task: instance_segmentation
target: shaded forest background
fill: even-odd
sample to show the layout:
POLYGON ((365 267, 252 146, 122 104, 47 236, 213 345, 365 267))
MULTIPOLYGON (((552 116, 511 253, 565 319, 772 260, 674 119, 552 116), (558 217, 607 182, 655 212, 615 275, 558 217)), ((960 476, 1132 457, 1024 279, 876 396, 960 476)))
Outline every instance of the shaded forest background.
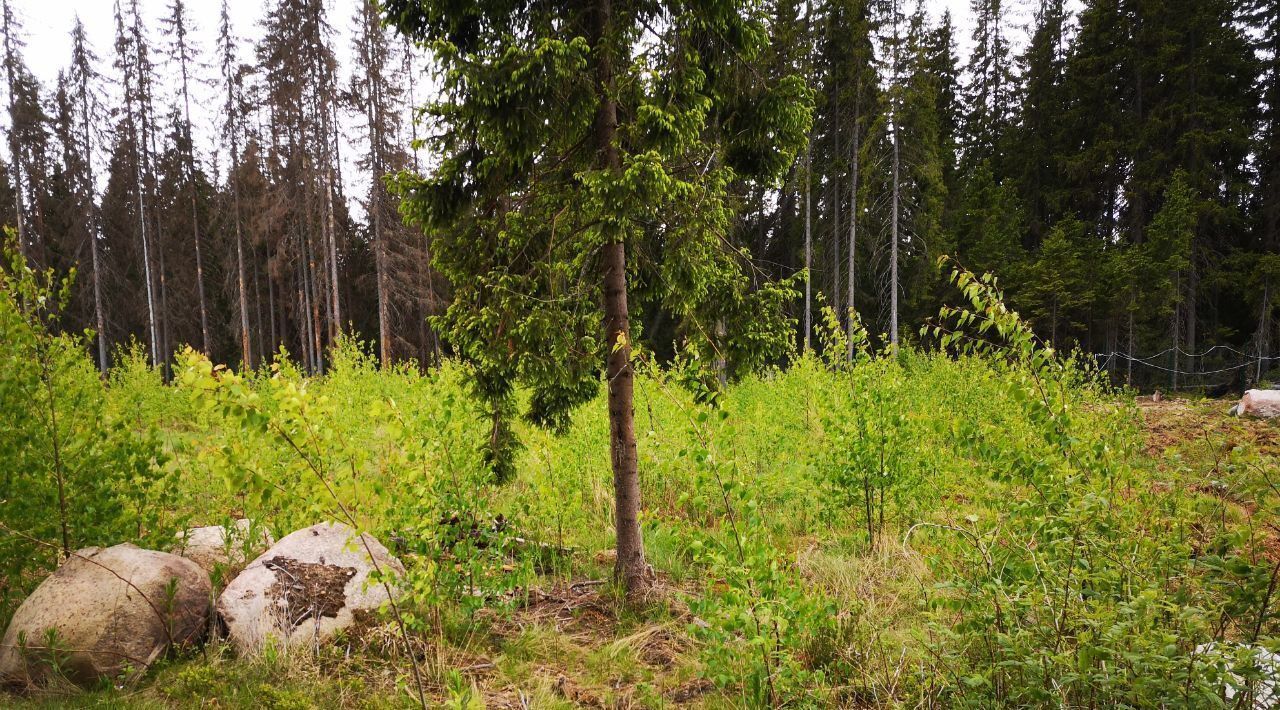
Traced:
MULTIPOLYGON (((758 71, 778 78, 799 70, 819 97, 810 143, 781 185, 741 187, 739 218, 730 239, 749 254, 761 281, 786 278, 810 265, 810 291, 791 306, 801 348, 822 304, 833 306, 847 327, 851 309, 874 332, 914 337, 915 326, 937 312, 948 290, 935 260, 949 254, 971 270, 997 272, 1010 300, 1052 346, 1094 352, 1119 381, 1175 387, 1264 377, 1280 342, 1280 146, 1275 109, 1280 101, 1280 5, 1270 0, 1090 0, 1073 12, 1060 0, 1030 2, 1031 27, 1016 27, 1009 2, 973 0, 972 53, 961 58, 950 17, 934 20, 923 3, 876 0, 771 1, 773 49, 758 71)), ((322 0, 273 0, 253 52, 241 52, 225 2, 217 47, 194 47, 184 1, 170 0, 164 23, 147 27, 135 0, 118 2, 113 47, 90 47, 82 25, 72 28, 73 52, 54 86, 41 85, 23 61, 23 29, 3 0, 3 77, 10 127, 0 185, 0 222, 15 226, 19 247, 32 266, 79 270, 63 328, 94 331, 92 346, 104 370, 115 347, 136 343, 161 365, 186 343, 221 361, 257 366, 284 347, 313 372, 324 372, 327 350, 344 333, 375 343, 383 362, 411 359, 427 365, 448 352, 429 325, 449 301, 450 285, 433 272, 427 240, 400 222, 396 201, 379 178, 354 195, 339 152, 354 137, 360 170, 373 177, 424 169, 411 146, 434 128, 411 119, 432 92, 430 58, 383 27, 374 2, 363 2, 355 18, 331 18, 322 0), (198 82, 219 86, 221 126, 211 145, 195 146, 189 87, 198 82), (352 75, 340 76, 334 50, 339 42, 353 47, 352 75)), ((674 319, 657 310, 637 315, 644 338, 661 356, 673 353, 674 319)))

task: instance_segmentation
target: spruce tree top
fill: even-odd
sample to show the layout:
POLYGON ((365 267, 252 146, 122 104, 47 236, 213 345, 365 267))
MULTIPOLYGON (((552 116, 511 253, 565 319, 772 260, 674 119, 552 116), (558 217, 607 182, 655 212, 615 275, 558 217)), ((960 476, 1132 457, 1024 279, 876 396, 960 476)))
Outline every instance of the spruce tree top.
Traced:
POLYGON ((602 338, 602 289, 597 267, 605 244, 625 244, 633 313, 663 311, 681 325, 679 331, 699 353, 710 353, 717 321, 728 334, 714 345, 739 372, 784 347, 789 334, 782 306, 790 291, 785 285, 754 283, 746 276, 750 258, 732 240, 736 198, 749 183, 776 183, 804 141, 811 114, 810 94, 799 76, 764 77, 753 61, 768 47, 768 27, 762 4, 729 0, 698 2, 603 2, 387 0, 387 22, 435 55, 440 100, 425 109, 426 145, 439 162, 428 176, 399 175, 396 181, 405 217, 428 232, 434 266, 453 284, 453 300, 438 324, 457 352, 476 366, 482 391, 492 398, 506 398, 514 381, 526 382, 533 392, 528 417, 541 424, 563 425, 571 408, 594 395, 604 357, 618 345, 602 338), (612 150, 600 147, 601 109, 607 103, 616 110, 605 122, 612 150))

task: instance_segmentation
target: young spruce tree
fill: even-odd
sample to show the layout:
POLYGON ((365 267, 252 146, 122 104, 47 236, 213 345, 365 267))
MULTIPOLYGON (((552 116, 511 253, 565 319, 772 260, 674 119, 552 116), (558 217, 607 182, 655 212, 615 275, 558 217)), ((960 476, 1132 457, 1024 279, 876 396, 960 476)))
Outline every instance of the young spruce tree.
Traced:
MULTIPOLYGON (((678 321, 692 348, 705 349, 719 319, 728 337, 715 343, 733 368, 750 367, 765 352, 788 341, 782 303, 791 290, 773 284, 752 288, 742 270, 745 254, 724 246, 734 217, 734 183, 777 180, 803 143, 810 119, 810 98, 799 76, 763 82, 752 66, 768 42, 762 4, 731 0, 698 3, 516 0, 390 0, 384 7, 391 25, 432 51, 442 70, 441 101, 428 109, 440 162, 428 177, 403 176, 398 183, 405 215, 428 232, 437 268, 454 284, 454 300, 438 323, 457 352, 474 364, 480 393, 509 411, 513 384, 521 380, 531 391, 529 419, 545 425, 564 426, 572 408, 593 396, 605 364, 616 509, 617 577, 630 594, 644 589, 648 579, 640 528, 640 485, 633 416, 632 341, 629 294, 649 296, 678 321)), ((494 440, 510 436, 495 425, 494 440)))

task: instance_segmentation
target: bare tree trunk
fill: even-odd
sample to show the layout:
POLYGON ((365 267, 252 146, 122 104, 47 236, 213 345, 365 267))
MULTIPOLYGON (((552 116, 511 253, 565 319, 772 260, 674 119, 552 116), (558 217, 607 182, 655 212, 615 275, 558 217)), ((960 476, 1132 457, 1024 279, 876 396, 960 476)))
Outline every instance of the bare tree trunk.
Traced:
POLYGON ((900 164, 899 133, 897 122, 897 116, 895 114, 893 130, 892 198, 891 233, 891 242, 890 259, 891 263, 890 280, 891 297, 890 302, 890 341, 895 350, 899 343, 898 251, 899 247, 899 210, 900 188, 899 180, 900 164))
MULTIPOLYGON (((1179 357, 1181 345, 1181 331, 1183 312, 1180 303, 1175 302, 1172 320, 1172 348, 1171 391, 1176 391, 1178 384, 1178 373, 1180 361, 1179 357)), ((1175 298, 1180 300, 1182 285, 1181 272, 1175 276, 1175 298)))
POLYGON ((897 93, 899 89, 899 34, 896 30, 900 20, 897 11, 897 0, 893 0, 893 84, 890 99, 890 118, 893 123, 893 190, 892 207, 893 213, 890 220, 890 277, 887 282, 890 289, 890 311, 888 311, 888 340, 893 348, 893 352, 897 352, 897 220, 899 220, 899 201, 901 190, 899 177, 901 161, 899 118, 897 114, 897 103, 901 98, 897 93))
POLYGON ((1258 355, 1255 382, 1262 382, 1264 360, 1267 352, 1269 324, 1270 298, 1270 279, 1264 283, 1264 290, 1257 337, 1257 344, 1258 355))
POLYGON ((1199 277, 1199 272, 1196 262, 1195 250, 1193 245, 1191 254, 1187 293, 1186 334, 1186 350, 1188 354, 1188 370, 1194 373, 1197 369, 1195 359, 1189 355, 1195 353, 1197 336, 1197 316, 1199 277))
POLYGON ((721 318, 716 320, 714 330, 716 353, 713 366, 716 373, 719 385, 722 389, 727 386, 727 360, 725 352, 727 335, 727 330, 725 321, 721 318))
POLYGON ((237 273, 237 283, 239 314, 240 318, 242 369, 252 369, 254 365, 252 353, 246 278, 246 269, 244 256, 242 227, 240 209, 240 198, 237 178, 233 178, 233 202, 237 273))
POLYGON ((327 168, 326 191, 325 201, 327 213, 327 224, 330 273, 330 288, 332 327, 329 344, 333 344, 342 331, 342 324, 340 306, 340 287, 338 257, 338 250, 336 240, 336 220, 334 203, 335 189, 334 171, 331 163, 327 168))
POLYGON ((4 61, 7 83, 8 107, 11 124, 9 132, 10 162, 13 184, 15 208, 15 228, 20 256, 28 257, 26 245, 27 236, 23 196, 23 182, 21 166, 21 152, 16 131, 12 128, 16 117, 16 85, 15 66, 17 61, 16 50, 13 35, 14 31, 12 11, 8 0, 4 0, 0 10, 3 19, 4 49, 4 61))
MULTIPOLYGON (((375 261, 378 318, 379 324, 380 363, 383 368, 390 367, 392 360, 392 347, 387 278, 387 247, 381 221, 381 206, 371 199, 375 261)), ((374 190, 376 196, 378 188, 375 184, 374 190)))
MULTIPOLYGON (((639 520, 640 500, 637 447, 634 428, 633 371, 630 360, 631 355, 624 233, 609 234, 602 251, 601 267, 604 290, 605 330, 611 456, 615 491, 616 560, 615 575, 629 595, 641 592, 648 586, 649 578, 639 520)), ((621 158, 615 142, 617 119, 612 58, 607 43, 611 20, 611 0, 596 0, 593 10, 593 54, 595 58, 596 90, 599 104, 595 121, 595 134, 600 168, 613 173, 621 171, 621 158)))
POLYGON ((856 311, 856 245, 858 209, 858 195, 860 156, 860 111, 861 85, 855 90, 851 159, 849 233, 847 275, 847 291, 846 306, 848 310, 847 319, 848 361, 852 362, 854 353, 853 335, 856 311))
MULTIPOLYGON (((135 209, 137 213, 140 239, 142 247, 143 271, 147 304, 149 352, 151 367, 157 367, 159 363, 159 341, 150 242, 146 217, 143 166, 141 155, 146 149, 145 145, 134 117, 132 101, 126 98, 126 128, 135 147, 134 164, 134 183, 135 209)), ((125 91, 128 98, 130 75, 126 64, 125 81, 125 91)))
POLYGON ((1135 298, 1131 293, 1130 305, 1128 313, 1128 350, 1126 380, 1126 385, 1132 386, 1132 376, 1135 340, 1134 337, 1134 316, 1135 298))
MULTIPOLYGON (((94 196, 93 149, 90 119, 88 76, 91 67, 81 65, 78 69, 82 149, 84 153, 85 167, 81 186, 84 214, 84 229, 90 245, 97 350, 100 374, 105 378, 108 368, 108 353, 101 283, 101 268, 94 207, 94 196)), ((75 52, 78 61, 88 64, 83 43, 83 26, 76 24, 76 38, 77 46, 75 52)))
POLYGON ((366 1, 360 10, 361 18, 360 39, 363 52, 367 86, 365 98, 365 112, 368 123, 369 163, 373 179, 370 191, 369 207, 374 249, 376 290, 379 330, 380 363, 383 368, 390 368, 393 359, 388 278, 388 255, 387 234, 382 220, 386 197, 385 189, 379 182, 385 171, 382 152, 382 132, 384 125, 382 87, 384 79, 382 64, 384 57, 378 43, 376 34, 380 28, 375 5, 366 1))
POLYGON ((838 157, 840 153, 839 88, 838 83, 835 87, 834 111, 832 116, 833 140, 833 159, 830 166, 832 172, 831 191, 832 226, 831 237, 832 252, 831 257, 832 273, 831 280, 831 306, 836 314, 837 322, 841 321, 842 316, 841 299, 841 266, 840 249, 842 232, 840 225, 841 200, 842 196, 841 189, 840 171, 838 165, 838 157))
POLYGON ((895 352, 899 343, 898 323, 899 315, 898 253, 899 245, 900 173, 900 142, 899 119, 896 104, 900 97, 896 95, 899 82, 899 48, 897 0, 893 0, 893 22, 894 42, 892 63, 892 78, 895 95, 891 96, 891 115, 893 135, 892 178, 891 252, 890 287, 891 291, 890 306, 890 341, 895 352))
MULTIPOLYGON (((425 330, 423 347, 430 359, 439 362, 441 355, 440 343, 434 328, 430 326, 429 320, 434 314, 435 296, 431 260, 430 238, 426 237, 423 242, 423 253, 419 268, 425 280, 425 291, 421 295, 422 311, 421 315, 425 330)), ((404 54, 405 73, 410 107, 416 110, 415 75, 413 64, 413 43, 407 43, 404 54)), ((418 151, 418 123, 416 118, 410 118, 411 143, 411 162, 414 173, 419 173, 420 169, 418 151)), ((424 367, 428 358, 424 358, 424 367)))
MULTIPOLYGON (((806 273, 805 284, 804 324, 803 352, 807 354, 811 349, 812 315, 812 242, 811 195, 812 185, 811 150, 813 133, 811 129, 805 147, 805 174, 804 197, 805 224, 804 249, 804 264, 806 273)), ((812 16, 812 4, 810 0, 806 0, 806 38, 808 38, 812 16)), ((809 67, 812 71, 812 46, 808 50, 809 67)))
POLYGON ((185 168, 188 184, 196 274, 196 283, 203 352, 208 355, 212 354, 205 291, 201 239, 195 179, 196 175, 193 136, 191 131, 188 61, 188 48, 186 42, 186 23, 183 3, 179 1, 173 5, 174 14, 171 20, 176 41, 180 72, 180 88, 183 102, 184 120, 183 128, 187 151, 185 168))
MULTIPOLYGON (((246 267, 244 255, 240 184, 240 153, 239 142, 241 98, 238 91, 239 83, 238 68, 234 57, 235 41, 231 29, 228 2, 223 0, 221 11, 222 59, 222 73, 226 88, 225 116, 227 137, 230 143, 231 170, 229 180, 232 196, 233 221, 235 236, 238 305, 239 311, 241 350, 241 367, 244 371, 254 367, 247 288, 246 267)), ((260 345, 262 339, 261 298, 256 263, 254 270, 255 301, 258 321, 258 338, 260 345)), ((189 116, 186 124, 190 126, 189 116)))
POLYGON ((808 353, 811 349, 812 313, 812 239, 811 194, 812 179, 811 168, 811 145, 812 133, 810 133, 809 140, 806 145, 804 199, 805 213, 804 263, 806 273, 805 288, 803 352, 808 353))

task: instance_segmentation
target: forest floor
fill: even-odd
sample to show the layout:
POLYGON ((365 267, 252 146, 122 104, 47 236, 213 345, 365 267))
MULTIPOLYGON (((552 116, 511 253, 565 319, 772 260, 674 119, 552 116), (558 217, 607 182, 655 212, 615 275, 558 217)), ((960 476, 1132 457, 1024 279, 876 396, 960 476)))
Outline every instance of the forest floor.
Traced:
MULTIPOLYGON (((481 609, 435 623, 437 637, 415 636, 415 655, 431 706, 466 708, 655 707, 741 707, 749 704, 740 685, 716 683, 709 676, 699 627, 706 624, 690 604, 723 584, 674 552, 672 541, 660 535, 651 539, 651 558, 658 576, 652 592, 644 601, 625 602, 609 582, 611 560, 606 527, 576 537, 571 556, 553 572, 543 572, 506 610, 481 609)), ((136 686, 103 689, 89 693, 49 688, 31 697, 9 699, 19 707, 238 708, 416 707, 416 694, 395 628, 389 624, 364 629, 317 653, 268 653, 253 659, 238 659, 230 648, 215 641, 196 653, 161 662, 136 686)), ((1131 481, 1148 490, 1121 493, 1127 498, 1176 492, 1193 502, 1195 520, 1221 518, 1259 542, 1271 560, 1280 560, 1280 529, 1257 497, 1276 491, 1270 480, 1280 466, 1280 424, 1225 416, 1230 401, 1138 398, 1136 409, 1127 401, 1096 401, 1083 406, 1112 416, 1125 411, 1141 419, 1131 481)), ((899 529, 889 543, 869 550, 847 543, 859 526, 832 528, 830 522, 806 521, 803 502, 793 502, 786 532, 775 539, 804 582, 836 599, 839 612, 867 620, 859 632, 861 688, 850 694, 835 690, 841 706, 876 707, 895 706, 919 653, 916 640, 927 634, 918 596, 938 581, 931 567, 947 549, 922 540, 910 551, 899 529)), ((997 509, 1003 492, 960 480, 940 487, 919 520, 973 521, 997 509)), ((766 406, 754 414, 746 397, 733 416, 782 430, 789 424, 766 406)), ((677 493, 663 489, 647 492, 656 505, 678 510, 677 493)), ((812 407, 797 409, 794 425, 813 432, 812 407)), ((773 430, 753 433, 746 431, 767 452, 773 430)), ((540 446, 571 446, 534 438, 529 447, 535 460, 540 446)), ((562 521, 543 515, 543 528, 561 534, 562 521)), ((650 428, 662 431, 642 396, 650 428)), ((580 496, 586 501, 602 498, 590 485, 580 496)), ((658 468, 661 457, 646 462, 658 468)))

